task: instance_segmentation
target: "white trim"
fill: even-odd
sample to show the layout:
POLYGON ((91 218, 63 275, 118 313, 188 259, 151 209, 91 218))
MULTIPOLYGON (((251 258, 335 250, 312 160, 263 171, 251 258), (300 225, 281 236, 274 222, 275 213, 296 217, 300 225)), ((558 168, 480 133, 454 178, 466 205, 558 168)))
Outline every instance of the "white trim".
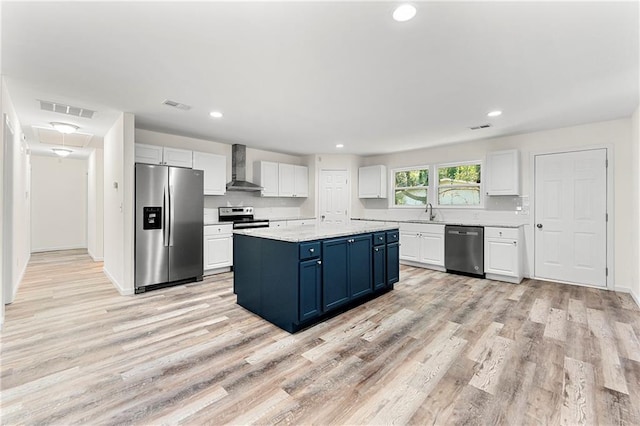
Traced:
POLYGON ((114 275, 110 274, 106 267, 103 267, 103 272, 112 283, 119 293, 124 296, 132 295, 135 293, 131 290, 125 290, 118 282, 113 276, 114 275))
POLYGON ((228 266, 226 267, 222 267, 205 270, 203 272, 203 277, 205 277, 222 273, 230 272, 232 267, 228 266))
POLYGON ((640 296, 636 295, 633 291, 629 291, 630 294, 638 307, 640 308, 640 296))
POLYGON ((55 251, 71 250, 84 249, 88 249, 86 248, 88 247, 84 246, 70 245, 72 246, 63 246, 51 247, 37 248, 33 249, 32 247, 31 253, 37 253, 55 251))
POLYGON ((402 210, 407 209, 424 209, 431 201, 433 189, 432 176, 433 165, 427 164, 421 164, 423 165, 410 166, 394 168, 390 169, 389 178, 389 182, 388 209, 398 209, 402 210), (424 169, 428 170, 428 180, 426 201, 424 205, 415 205, 411 206, 403 205, 395 205, 395 172, 418 170, 424 170, 424 169))
POLYGON ((13 287, 13 291, 12 295, 11 300, 9 304, 13 303, 17 295, 18 290, 24 278, 30 259, 31 255, 29 254, 20 273, 17 281, 13 287))
POLYGON ((87 252, 94 262, 99 262, 104 261, 104 259, 101 255, 100 257, 94 255, 91 250, 87 248, 87 252))
POLYGON ((568 148, 550 149, 538 151, 532 151, 529 153, 530 173, 529 192, 531 219, 532 238, 530 270, 531 279, 544 280, 550 280, 537 277, 535 273, 535 183, 536 179, 535 172, 535 158, 539 155, 544 155, 587 151, 594 150, 605 149, 608 162, 608 166, 606 171, 607 181, 607 208, 608 218, 606 230, 607 234, 607 242, 606 265, 608 269, 608 274, 606 278, 606 287, 592 286, 575 283, 567 283, 570 284, 591 287, 601 289, 616 290, 615 283, 615 243, 614 224, 615 220, 614 183, 614 145, 609 143, 581 147, 579 146, 568 148))

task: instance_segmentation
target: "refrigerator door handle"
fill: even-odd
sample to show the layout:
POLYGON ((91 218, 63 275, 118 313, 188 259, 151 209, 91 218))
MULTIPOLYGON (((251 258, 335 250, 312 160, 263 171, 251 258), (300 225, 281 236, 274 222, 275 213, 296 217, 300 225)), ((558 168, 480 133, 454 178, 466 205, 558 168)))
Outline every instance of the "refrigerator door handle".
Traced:
POLYGON ((169 244, 169 220, 167 212, 168 212, 167 207, 167 203, 169 195, 166 185, 163 189, 164 192, 163 197, 163 213, 164 217, 163 218, 163 244, 166 248, 169 244))
POLYGON ((169 185, 169 204, 170 208, 169 227, 169 246, 173 246, 174 244, 174 237, 173 233, 174 223, 174 189, 173 185, 169 185))

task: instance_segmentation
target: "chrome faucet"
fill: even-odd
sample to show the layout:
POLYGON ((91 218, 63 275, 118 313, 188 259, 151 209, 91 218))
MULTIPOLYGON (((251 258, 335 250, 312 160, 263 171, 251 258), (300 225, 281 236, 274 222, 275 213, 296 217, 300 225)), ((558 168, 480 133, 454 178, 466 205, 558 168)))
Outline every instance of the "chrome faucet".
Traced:
POLYGON ((428 203, 426 208, 425 211, 425 212, 429 212, 429 221, 433 221, 435 219, 435 215, 433 213, 433 207, 431 203, 428 203))

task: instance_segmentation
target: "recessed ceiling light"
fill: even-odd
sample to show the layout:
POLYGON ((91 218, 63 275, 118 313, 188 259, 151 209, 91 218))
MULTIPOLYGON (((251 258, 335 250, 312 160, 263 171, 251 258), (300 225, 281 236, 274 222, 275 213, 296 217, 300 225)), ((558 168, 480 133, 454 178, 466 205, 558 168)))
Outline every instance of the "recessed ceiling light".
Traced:
POLYGON ((64 148, 53 148, 52 151, 56 154, 61 157, 66 157, 72 153, 72 150, 64 148))
POLYGON ((416 14, 416 9, 413 5, 409 4, 404 4, 399 6, 394 10, 393 15, 393 19, 399 22, 404 22, 409 20, 413 18, 416 14))
POLYGON ((217 111, 211 111, 209 115, 214 118, 222 118, 223 116, 223 114, 221 112, 217 111))
POLYGON ((58 122, 53 122, 49 123, 51 124, 53 128, 61 133, 68 134, 75 133, 79 128, 80 127, 71 124, 58 122))
POLYGON ((487 114, 488 117, 496 117, 501 115, 502 113, 502 111, 498 110, 494 110, 496 111, 492 111, 487 114))
POLYGON ((344 145, 342 144, 336 144, 336 148, 344 148, 344 145))

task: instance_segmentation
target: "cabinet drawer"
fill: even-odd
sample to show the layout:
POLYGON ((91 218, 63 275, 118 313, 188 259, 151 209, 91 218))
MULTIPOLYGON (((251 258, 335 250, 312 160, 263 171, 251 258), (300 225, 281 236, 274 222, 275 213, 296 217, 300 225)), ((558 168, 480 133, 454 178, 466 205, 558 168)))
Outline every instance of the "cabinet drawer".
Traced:
POLYGON ((489 227, 485 227, 484 234, 484 238, 493 238, 518 239, 519 237, 519 228, 507 228, 489 227))
POLYGON ((309 243, 301 243, 299 247, 299 256, 300 260, 303 260, 318 257, 320 256, 320 242, 311 242, 309 243))
POLYGON ((378 232, 373 234, 373 245, 382 245, 386 243, 385 232, 378 232))
POLYGON ((204 236, 219 235, 226 234, 231 235, 232 233, 232 225, 205 225, 204 228, 204 236))
POLYGON ((386 242, 389 244, 400 241, 399 240, 399 231, 390 231, 386 232, 386 242))

